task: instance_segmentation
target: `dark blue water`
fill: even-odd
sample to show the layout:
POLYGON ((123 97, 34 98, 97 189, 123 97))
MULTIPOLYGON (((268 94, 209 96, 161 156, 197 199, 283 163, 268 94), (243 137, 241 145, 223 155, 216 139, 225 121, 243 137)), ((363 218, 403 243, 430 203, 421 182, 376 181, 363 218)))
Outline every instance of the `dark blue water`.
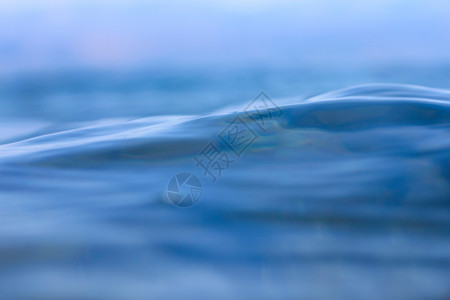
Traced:
MULTIPOLYGON (((86 92, 87 81, 76 77, 86 94, 63 88, 73 87, 73 81, 66 85, 51 80, 33 79, 27 84, 4 88, 2 96, 18 99, 3 105, 4 117, 0 153, 0 295, 5 299, 449 299, 450 289, 450 91, 404 84, 375 84, 352 87, 310 97, 337 83, 317 83, 301 96, 271 98, 280 112, 269 115, 247 107, 264 81, 233 91, 220 85, 211 87, 210 94, 203 88, 195 89, 196 80, 208 82, 208 77, 186 82, 187 98, 170 97, 173 80, 151 81, 162 86, 149 90, 167 100, 139 112, 139 101, 150 94, 140 95, 139 81, 134 77, 132 85, 99 90, 97 81, 94 93, 86 92), (191 208, 177 208, 166 196, 169 180, 181 171, 193 174, 202 182, 202 195, 191 208), (211 141, 233 161, 216 179, 205 173, 195 160, 211 141), (237 118, 256 135, 255 139, 239 156, 225 145, 219 136, 237 118), (93 101, 84 108, 80 104, 84 95, 93 101), (135 95, 128 109, 123 95, 135 95), (224 103, 221 94, 234 99, 224 103), (31 100, 41 93, 41 102, 31 100)), ((278 91, 287 87, 271 81, 271 90, 278 91)), ((236 88, 243 84, 236 78, 236 88)))

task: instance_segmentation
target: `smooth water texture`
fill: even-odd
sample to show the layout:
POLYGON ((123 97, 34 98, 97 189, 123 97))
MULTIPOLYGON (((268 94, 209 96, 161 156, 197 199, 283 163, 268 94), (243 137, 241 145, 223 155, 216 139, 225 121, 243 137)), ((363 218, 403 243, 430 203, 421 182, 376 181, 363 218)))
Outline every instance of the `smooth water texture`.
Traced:
POLYGON ((105 119, 93 122, 51 125, 35 122, 29 125, 11 122, 4 125, 0 153, 0 289, 4 299, 344 299, 448 299, 450 291, 450 91, 408 85, 381 84, 358 86, 334 91, 311 98, 272 99, 280 110, 280 114, 268 115, 255 110, 243 111, 250 101, 217 108, 211 112, 198 115, 161 115, 136 119, 105 119), (202 182, 202 194, 197 204, 189 208, 177 208, 166 198, 166 191, 170 178, 181 172, 193 173, 202 182), (220 135, 237 117, 256 134, 255 141, 238 156, 221 142, 220 135), (211 141, 234 161, 215 180, 196 164, 195 159, 211 141), (265 120, 263 129, 256 122, 265 120))

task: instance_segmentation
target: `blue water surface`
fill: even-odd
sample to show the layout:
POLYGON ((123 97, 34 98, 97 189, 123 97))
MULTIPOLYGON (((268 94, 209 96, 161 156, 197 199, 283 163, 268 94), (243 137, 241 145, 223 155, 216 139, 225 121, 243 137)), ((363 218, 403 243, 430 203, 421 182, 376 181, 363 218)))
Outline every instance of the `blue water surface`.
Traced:
MULTIPOLYGON (((450 90, 405 84, 413 76, 406 71, 394 77, 396 84, 368 84, 342 88, 348 85, 390 78, 391 74, 345 72, 341 77, 300 71, 256 72, 181 73, 175 77, 161 73, 134 73, 116 80, 109 75, 49 75, 45 77, 22 75, 3 86, 1 106, 2 122, 0 156, 0 294, 2 299, 449 299, 450 288, 450 90), (197 204, 188 208, 178 208, 167 197, 167 185, 173 176, 183 172, 191 173, 201 181, 202 192, 197 204), (214 178, 195 161, 211 142, 234 162, 214 178), (257 137, 238 155, 224 143, 221 134, 237 119, 257 137), (269 114, 248 106, 262 89, 271 97, 277 113, 269 114)), ((437 71, 425 81, 445 83, 444 71, 437 71)))

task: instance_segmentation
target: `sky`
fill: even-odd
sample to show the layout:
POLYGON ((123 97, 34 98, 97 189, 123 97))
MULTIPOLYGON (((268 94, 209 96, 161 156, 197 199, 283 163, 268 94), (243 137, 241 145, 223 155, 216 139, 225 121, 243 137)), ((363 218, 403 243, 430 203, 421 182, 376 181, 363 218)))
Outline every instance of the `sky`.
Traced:
POLYGON ((314 0, 261 0, 175 1, 101 0, 82 1, 68 0, 43 0, 39 1, 1 0, 0 5, 0 72, 12 72, 16 71, 91 68, 137 68, 145 66, 173 67, 180 66, 256 66, 260 65, 279 66, 293 66, 309 64, 336 65, 348 64, 352 65, 406 63, 421 64, 449 64, 450 57, 450 1, 379 0, 369 1, 344 0, 340 1, 314 0))

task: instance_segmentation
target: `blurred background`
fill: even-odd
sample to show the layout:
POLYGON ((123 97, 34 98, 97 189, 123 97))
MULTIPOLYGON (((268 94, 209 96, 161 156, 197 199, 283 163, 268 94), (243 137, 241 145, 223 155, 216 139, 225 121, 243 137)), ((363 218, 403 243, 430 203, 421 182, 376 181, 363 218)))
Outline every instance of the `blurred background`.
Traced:
POLYGON ((0 4, 0 118, 21 118, 56 121, 75 121, 122 117, 140 117, 163 114, 202 114, 223 106, 251 99, 262 89, 273 98, 299 95, 310 96, 334 89, 362 83, 383 82, 407 83, 446 88, 450 87, 450 3, 446 1, 382 0, 363 1, 291 0, 272 1, 236 0, 197 1, 85 0, 44 1, 2 0, 0 4))
POLYGON ((363 299, 450 300, 450 92, 450 1, 442 0, 214 0, 169 1, 117 0, 0 0, 0 300, 42 299, 159 299, 323 299, 344 300, 363 299), (236 162, 213 184, 193 159, 230 124, 238 112, 263 90, 284 112, 269 122, 264 132, 244 116, 245 122, 258 133, 258 138, 240 158, 223 144, 223 150, 236 162), (202 182, 202 198, 191 208, 181 209, 170 203, 166 196, 168 181, 181 172, 193 173, 202 182), (312 96, 353 85, 373 83, 396 83, 352 88, 303 101, 312 96))

